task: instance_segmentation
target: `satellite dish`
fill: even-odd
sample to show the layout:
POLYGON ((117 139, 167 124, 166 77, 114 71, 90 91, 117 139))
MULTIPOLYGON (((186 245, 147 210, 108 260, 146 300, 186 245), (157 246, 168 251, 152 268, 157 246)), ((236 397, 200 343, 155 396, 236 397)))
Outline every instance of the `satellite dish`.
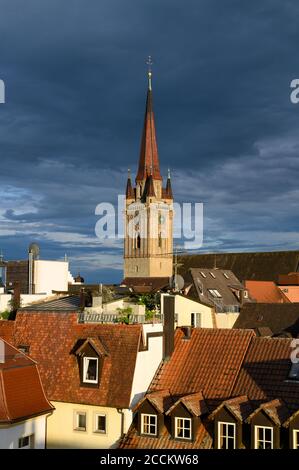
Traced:
POLYGON ((32 254, 34 259, 37 259, 39 257, 40 249, 38 245, 39 244, 33 243, 31 243, 29 247, 29 248, 28 252, 32 254))
POLYGON ((184 279, 181 275, 177 274, 176 274, 172 276, 170 282, 171 288, 175 289, 173 290, 181 291, 184 287, 185 283, 184 279))

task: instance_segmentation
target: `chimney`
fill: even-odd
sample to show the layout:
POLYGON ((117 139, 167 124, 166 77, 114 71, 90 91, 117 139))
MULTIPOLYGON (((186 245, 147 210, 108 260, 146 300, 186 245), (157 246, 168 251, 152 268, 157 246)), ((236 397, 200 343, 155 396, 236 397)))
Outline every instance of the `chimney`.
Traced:
POLYGON ((84 288, 80 290, 80 308, 82 312, 85 308, 85 293, 84 288))
POLYGON ((13 313, 16 313, 19 308, 20 308, 21 300, 21 293, 19 280, 14 283, 13 290, 12 302, 11 304, 13 313))
POLYGON ((163 360, 169 360, 174 350, 174 327, 175 321, 174 323, 175 317, 175 295, 164 295, 162 296, 164 320, 163 333, 163 360))
POLYGON ((190 340, 191 338, 192 331, 192 327, 190 326, 182 326, 181 329, 183 331, 184 335, 183 340, 190 340))

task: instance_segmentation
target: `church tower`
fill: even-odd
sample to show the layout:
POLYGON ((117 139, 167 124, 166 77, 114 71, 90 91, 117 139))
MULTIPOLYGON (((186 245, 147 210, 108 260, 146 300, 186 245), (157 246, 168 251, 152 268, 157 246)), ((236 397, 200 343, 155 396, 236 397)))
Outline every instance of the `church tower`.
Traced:
POLYGON ((152 87, 152 74, 150 67, 148 73, 148 85, 144 123, 138 169, 134 186, 129 171, 126 190, 125 219, 124 266, 124 278, 141 277, 170 277, 173 273, 173 200, 170 173, 169 171, 166 185, 164 188, 160 169, 153 108, 152 87))

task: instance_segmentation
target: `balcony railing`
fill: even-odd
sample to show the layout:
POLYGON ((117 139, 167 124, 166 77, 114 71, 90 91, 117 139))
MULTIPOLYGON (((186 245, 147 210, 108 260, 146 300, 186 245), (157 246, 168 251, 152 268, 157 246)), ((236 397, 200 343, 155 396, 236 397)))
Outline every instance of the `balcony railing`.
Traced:
MULTIPOLYGON (((122 316, 118 314, 81 312, 78 315, 78 323, 118 323, 122 322, 125 323, 122 316)), ((163 315, 159 314, 155 314, 152 318, 148 318, 144 315, 130 315, 129 320, 129 324, 146 324, 159 323, 163 323, 163 315)), ((175 314, 175 322, 179 321, 178 320, 178 316, 179 315, 175 314)))
MULTIPOLYGON (((122 316, 118 314, 100 313, 95 313, 81 312, 78 316, 79 323, 116 323, 125 322, 122 316)), ((130 324, 134 324, 157 323, 162 323, 163 319, 161 315, 154 315, 153 318, 148 318, 144 315, 130 315, 128 320, 130 324)))

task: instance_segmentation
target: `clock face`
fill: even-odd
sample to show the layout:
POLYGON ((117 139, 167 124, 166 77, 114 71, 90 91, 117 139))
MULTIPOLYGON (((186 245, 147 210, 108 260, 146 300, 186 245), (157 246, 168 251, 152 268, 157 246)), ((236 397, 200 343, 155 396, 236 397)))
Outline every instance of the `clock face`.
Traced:
POLYGON ((165 222, 165 216, 164 216, 160 214, 159 217, 159 222, 160 224, 164 224, 165 222))

